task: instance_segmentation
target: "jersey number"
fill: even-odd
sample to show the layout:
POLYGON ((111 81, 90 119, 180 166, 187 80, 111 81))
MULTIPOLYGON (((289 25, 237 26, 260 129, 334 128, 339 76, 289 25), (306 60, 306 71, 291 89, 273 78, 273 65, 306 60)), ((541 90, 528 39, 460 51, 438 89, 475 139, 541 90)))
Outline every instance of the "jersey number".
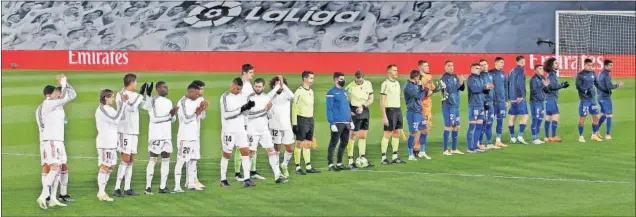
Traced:
POLYGON ((252 143, 253 141, 253 137, 251 136, 249 136, 249 142, 252 143))
POLYGON ((157 146, 161 145, 160 144, 160 141, 158 140, 155 141, 154 142, 153 140, 152 145, 157 146))
POLYGON ((187 155, 187 153, 188 155, 190 151, 190 147, 183 147, 183 154, 187 155))
POLYGON ((226 143, 227 142, 231 142, 232 140, 232 136, 226 135, 225 138, 226 143))
POLYGON ((128 145, 127 139, 123 139, 123 146, 127 146, 127 143, 128 145))
POLYGON ((277 135, 278 137, 279 131, 278 130, 272 130, 272 136, 276 137, 277 135))
POLYGON ((112 159, 113 155, 112 157, 112 152, 107 152, 106 155, 107 160, 108 159, 112 159))

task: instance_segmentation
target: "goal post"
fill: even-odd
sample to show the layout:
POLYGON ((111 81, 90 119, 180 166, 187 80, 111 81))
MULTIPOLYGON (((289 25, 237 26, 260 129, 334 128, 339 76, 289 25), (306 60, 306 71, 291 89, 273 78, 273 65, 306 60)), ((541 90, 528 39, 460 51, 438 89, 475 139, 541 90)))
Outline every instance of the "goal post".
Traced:
POLYGON ((559 76, 575 76, 577 72, 581 71, 583 67, 583 60, 590 58, 594 63, 594 70, 597 74, 603 67, 603 61, 610 58, 614 63, 614 67, 611 74, 616 77, 636 77, 636 11, 567 11, 559 10, 555 12, 555 55, 560 65, 559 76))

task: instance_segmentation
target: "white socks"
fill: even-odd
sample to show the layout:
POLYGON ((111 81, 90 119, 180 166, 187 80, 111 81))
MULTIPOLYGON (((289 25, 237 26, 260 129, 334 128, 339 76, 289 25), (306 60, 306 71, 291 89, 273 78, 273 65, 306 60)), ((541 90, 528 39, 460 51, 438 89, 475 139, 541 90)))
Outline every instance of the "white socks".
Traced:
POLYGON ((68 182, 69 178, 68 177, 68 171, 61 171, 60 178, 60 194, 62 195, 66 195, 68 194, 67 189, 68 191, 68 182))
POLYGON ((103 196, 105 193, 105 189, 109 179, 111 172, 112 171, 104 171, 100 169, 98 175, 98 185, 99 187, 98 196, 103 196))
POLYGON ((187 182, 189 186, 192 185, 194 185, 194 175, 196 172, 196 161, 194 160, 192 160, 188 162, 187 173, 188 173, 187 178, 187 182))
POLYGON ((243 175, 244 179, 249 179, 250 177, 250 175, 251 161, 249 156, 241 156, 241 164, 243 168, 243 175))
POLYGON ((160 189, 165 189, 167 184, 167 180, 169 175, 170 169, 170 158, 162 158, 161 163, 161 176, 160 189))
POLYGON ((131 162, 128 166, 126 170, 125 179, 125 185, 124 190, 128 190, 131 189, 132 172, 133 170, 133 163, 131 162))
POLYGON ((144 188, 151 188, 151 185, 154 174, 154 168, 156 164, 157 157, 150 157, 150 160, 149 160, 146 172, 146 187, 144 188))
POLYGON ((268 152, 269 162, 270 165, 274 173, 274 179, 278 179, 279 178, 281 173, 279 165, 279 156, 278 152, 274 151, 270 151, 272 152, 268 152))
POLYGON ((293 150, 292 152, 286 151, 285 151, 283 161, 281 165, 286 168, 287 167, 289 162, 293 156, 293 150))
POLYGON ((126 171, 128 167, 128 163, 122 161, 120 165, 119 166, 117 174, 117 178, 115 186, 115 190, 116 190, 120 189, 121 183, 124 178, 126 174, 126 171))
POLYGON ((51 189, 56 178, 59 172, 59 168, 58 170, 55 170, 51 169, 44 180, 42 187, 43 187, 40 197, 43 198, 49 197, 51 192, 51 189))
POLYGON ((57 194, 60 181, 60 177, 59 173, 58 173, 53 182, 50 193, 51 200, 57 200, 57 194))
POLYGON ((181 178, 183 167, 185 163, 183 160, 179 160, 178 158, 175 168, 175 189, 180 189, 181 187, 181 178))
POLYGON ((226 180, 227 180, 227 172, 229 161, 230 160, 222 156, 220 165, 221 173, 221 181, 226 180))

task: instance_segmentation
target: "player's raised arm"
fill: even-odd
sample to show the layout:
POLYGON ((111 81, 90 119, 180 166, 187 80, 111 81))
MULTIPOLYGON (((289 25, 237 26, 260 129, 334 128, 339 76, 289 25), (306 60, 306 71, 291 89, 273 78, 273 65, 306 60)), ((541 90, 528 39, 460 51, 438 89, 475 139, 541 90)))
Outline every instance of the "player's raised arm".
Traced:
POLYGON ((51 99, 47 100, 45 104, 48 110, 49 109, 53 109, 57 107, 63 106, 67 103, 75 99, 77 95, 76 91, 73 88, 67 81, 67 78, 63 75, 58 75, 57 78, 58 83, 61 87, 62 89, 62 96, 59 98, 51 99))
MULTIPOLYGON (((172 104, 170 100, 166 98, 168 91, 166 83, 160 80, 157 84, 157 90, 158 94, 157 97, 151 99, 150 103, 150 107, 148 107, 149 111, 149 118, 151 123, 160 123, 165 122, 172 121, 175 113, 179 107, 172 108, 172 104), (166 100, 171 103, 157 103, 158 100, 166 100)), ((145 88, 142 85, 142 89, 145 88)), ((144 91, 142 90, 142 95, 144 91)))

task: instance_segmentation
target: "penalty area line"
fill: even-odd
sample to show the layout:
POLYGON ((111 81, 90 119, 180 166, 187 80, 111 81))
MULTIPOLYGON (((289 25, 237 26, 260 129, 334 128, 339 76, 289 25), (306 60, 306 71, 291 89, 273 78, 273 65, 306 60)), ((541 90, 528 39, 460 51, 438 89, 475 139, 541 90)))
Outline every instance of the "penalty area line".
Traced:
MULTIPOLYGON (((591 180, 583 179, 561 178, 532 177, 522 176, 489 175, 487 174, 472 174, 450 173, 440 173, 424 172, 404 171, 382 170, 350 170, 350 172, 371 173, 405 174, 417 175, 438 176, 464 177, 481 178, 501 179, 524 180, 531 180, 553 182, 564 182, 587 183, 621 184, 636 184, 636 181, 626 181, 604 180, 591 180)), ((18 156, 29 157, 40 157, 40 154, 20 153, 7 153, 3 152, 2 155, 18 156)), ((97 160, 97 157, 81 156, 68 156, 68 158, 73 159, 97 160)), ((199 164, 210 165, 219 165, 218 163, 206 162, 199 162, 199 164)), ((150 160, 142 159, 135 159, 135 161, 147 162, 150 160)), ((322 170, 327 170, 327 168, 318 168, 322 170)))

